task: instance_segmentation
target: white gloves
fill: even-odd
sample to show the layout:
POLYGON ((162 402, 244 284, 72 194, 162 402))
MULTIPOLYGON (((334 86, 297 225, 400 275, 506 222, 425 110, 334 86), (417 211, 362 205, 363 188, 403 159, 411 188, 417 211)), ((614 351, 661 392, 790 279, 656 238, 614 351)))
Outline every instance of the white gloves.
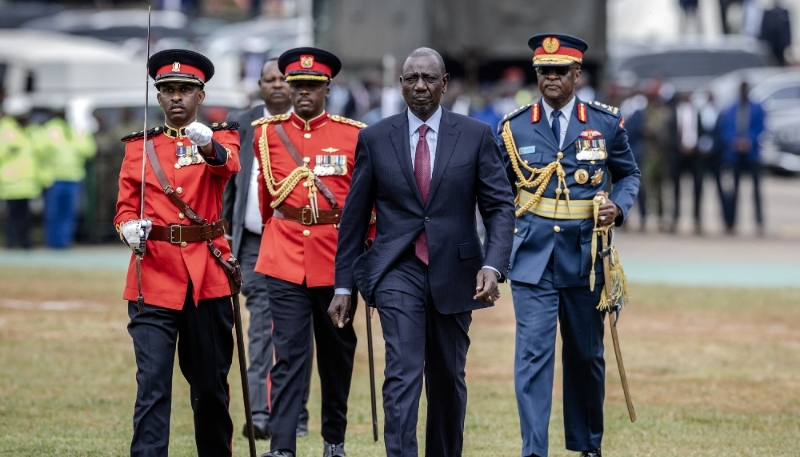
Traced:
POLYGON ((122 225, 121 230, 122 239, 132 250, 136 255, 140 255, 144 254, 144 244, 152 228, 152 221, 139 219, 141 220, 132 220, 127 222, 122 225))
POLYGON ((211 141, 213 133, 211 129, 202 123, 196 122, 192 122, 185 130, 186 136, 195 144, 201 147, 208 145, 211 141))

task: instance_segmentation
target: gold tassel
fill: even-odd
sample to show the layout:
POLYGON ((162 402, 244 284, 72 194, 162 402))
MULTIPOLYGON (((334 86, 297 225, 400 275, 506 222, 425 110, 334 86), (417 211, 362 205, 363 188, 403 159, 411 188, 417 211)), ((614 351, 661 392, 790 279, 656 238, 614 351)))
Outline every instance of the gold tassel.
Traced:
POLYGON ((610 302, 606 297, 605 287, 610 287, 605 283, 597 309, 603 311, 608 311, 619 304, 620 307, 625 306, 629 303, 629 290, 626 276, 623 268, 619 260, 618 254, 615 248, 611 246, 610 278, 611 295, 610 302))
POLYGON ((593 211, 594 227, 591 240, 591 257, 590 282, 590 291, 594 291, 596 281, 595 264, 597 256, 597 251, 598 231, 605 230, 598 227, 598 223, 599 207, 605 202, 605 198, 601 196, 595 196, 593 200, 593 211))

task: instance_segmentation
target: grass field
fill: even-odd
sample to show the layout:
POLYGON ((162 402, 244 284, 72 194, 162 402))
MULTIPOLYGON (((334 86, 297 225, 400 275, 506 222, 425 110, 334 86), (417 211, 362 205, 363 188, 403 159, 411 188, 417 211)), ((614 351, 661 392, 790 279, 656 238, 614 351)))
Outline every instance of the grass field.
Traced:
MULTIPOLYGON (((607 366, 606 431, 603 447, 606 456, 800 456, 800 290, 686 288, 633 285, 633 303, 623 314, 620 326, 623 352, 639 420, 633 425, 628 420, 610 341, 607 334, 607 366)), ((132 344, 126 330, 126 306, 120 297, 124 276, 120 272, 47 269, 0 268, 0 456, 119 456, 127 454, 136 384, 132 344)), ((513 386, 514 315, 508 289, 496 308, 474 313, 468 367, 469 399, 465 435, 465 456, 518 456, 521 444, 513 386)), ((359 313, 356 323, 360 338, 351 398, 347 447, 350 457, 383 455, 383 443, 372 443, 369 406, 369 390, 363 313, 359 313)), ((195 456, 187 385, 176 369, 170 456, 195 456)), ((319 434, 319 398, 315 380, 309 407, 312 412, 310 436, 297 442, 300 457, 321 455, 322 440, 319 434)), ((244 418, 235 356, 231 374, 232 413, 236 427, 235 456, 247 456, 247 445, 239 430, 244 418)), ((557 379, 550 437, 552 456, 574 455, 563 450, 560 379, 557 379)), ((379 332, 376 339, 379 375, 382 369, 382 347, 379 332)), ((259 453, 268 450, 267 442, 259 441, 259 453)))

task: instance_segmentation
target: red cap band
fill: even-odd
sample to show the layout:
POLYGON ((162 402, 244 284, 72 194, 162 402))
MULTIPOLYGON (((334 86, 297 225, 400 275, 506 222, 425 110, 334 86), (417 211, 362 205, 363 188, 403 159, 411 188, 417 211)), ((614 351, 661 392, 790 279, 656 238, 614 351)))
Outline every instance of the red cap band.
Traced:
POLYGON ((567 56, 581 61, 583 57, 583 53, 577 49, 561 46, 556 52, 552 53, 548 53, 544 48, 540 46, 534 51, 534 56, 539 56, 543 55, 548 56, 567 56))
POLYGON ((166 74, 175 73, 179 73, 192 75, 198 77, 201 81, 205 82, 205 76, 203 72, 198 68, 191 65, 175 62, 175 63, 168 65, 159 68, 156 74, 156 78, 166 74))
POLYGON ((289 75, 292 71, 305 71, 321 73, 329 77, 333 75, 330 67, 317 61, 316 59, 310 59, 311 66, 303 63, 310 61, 303 59, 311 56, 301 56, 301 59, 295 62, 288 64, 285 69, 285 75, 289 75))

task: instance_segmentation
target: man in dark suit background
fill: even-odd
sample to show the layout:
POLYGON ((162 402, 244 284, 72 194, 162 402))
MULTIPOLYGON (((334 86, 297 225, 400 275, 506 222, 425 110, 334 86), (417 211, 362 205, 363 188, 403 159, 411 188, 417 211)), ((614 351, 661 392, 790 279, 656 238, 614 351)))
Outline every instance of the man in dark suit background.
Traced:
MULTIPOLYGON (((261 242, 262 222, 258 198, 258 164, 254 159, 252 122, 266 116, 286 114, 292 109, 288 85, 278 67, 277 58, 272 58, 264 64, 259 82, 260 94, 265 104, 230 114, 228 122, 238 122, 242 148, 240 154, 241 171, 227 183, 223 199, 223 218, 231 222, 231 241, 232 253, 241 263, 243 278, 242 291, 246 298, 246 306, 251 315, 248 331, 248 353, 249 357, 248 378, 255 435, 256 439, 268 439, 270 435, 268 424, 269 414, 267 394, 267 375, 273 364, 273 344, 271 334, 272 320, 270 312, 265 276, 254 272, 261 242)), ((311 371, 309 368, 303 404, 297 431, 298 436, 307 435, 308 412, 306 404, 308 398, 311 371)), ((247 427, 242 427, 246 437, 247 427)))
POLYGON ((439 107, 449 79, 441 56, 430 48, 420 48, 411 53, 403 66, 402 92, 409 109, 366 128, 359 134, 353 178, 341 223, 336 260, 336 293, 328 313, 340 328, 347 323, 351 289, 357 286, 369 304, 374 303, 380 316, 386 348, 386 366, 383 393, 386 450, 389 457, 412 457, 417 455, 416 425, 424 372, 428 402, 425 455, 433 457, 461 456, 467 396, 465 370, 472 310, 490 306, 499 296, 497 283, 507 272, 514 227, 513 197, 491 126, 439 107), (376 211, 377 234, 370 250, 362 252, 373 207, 376 211), (479 240, 474 217, 476 203, 486 226, 484 247, 479 240))

